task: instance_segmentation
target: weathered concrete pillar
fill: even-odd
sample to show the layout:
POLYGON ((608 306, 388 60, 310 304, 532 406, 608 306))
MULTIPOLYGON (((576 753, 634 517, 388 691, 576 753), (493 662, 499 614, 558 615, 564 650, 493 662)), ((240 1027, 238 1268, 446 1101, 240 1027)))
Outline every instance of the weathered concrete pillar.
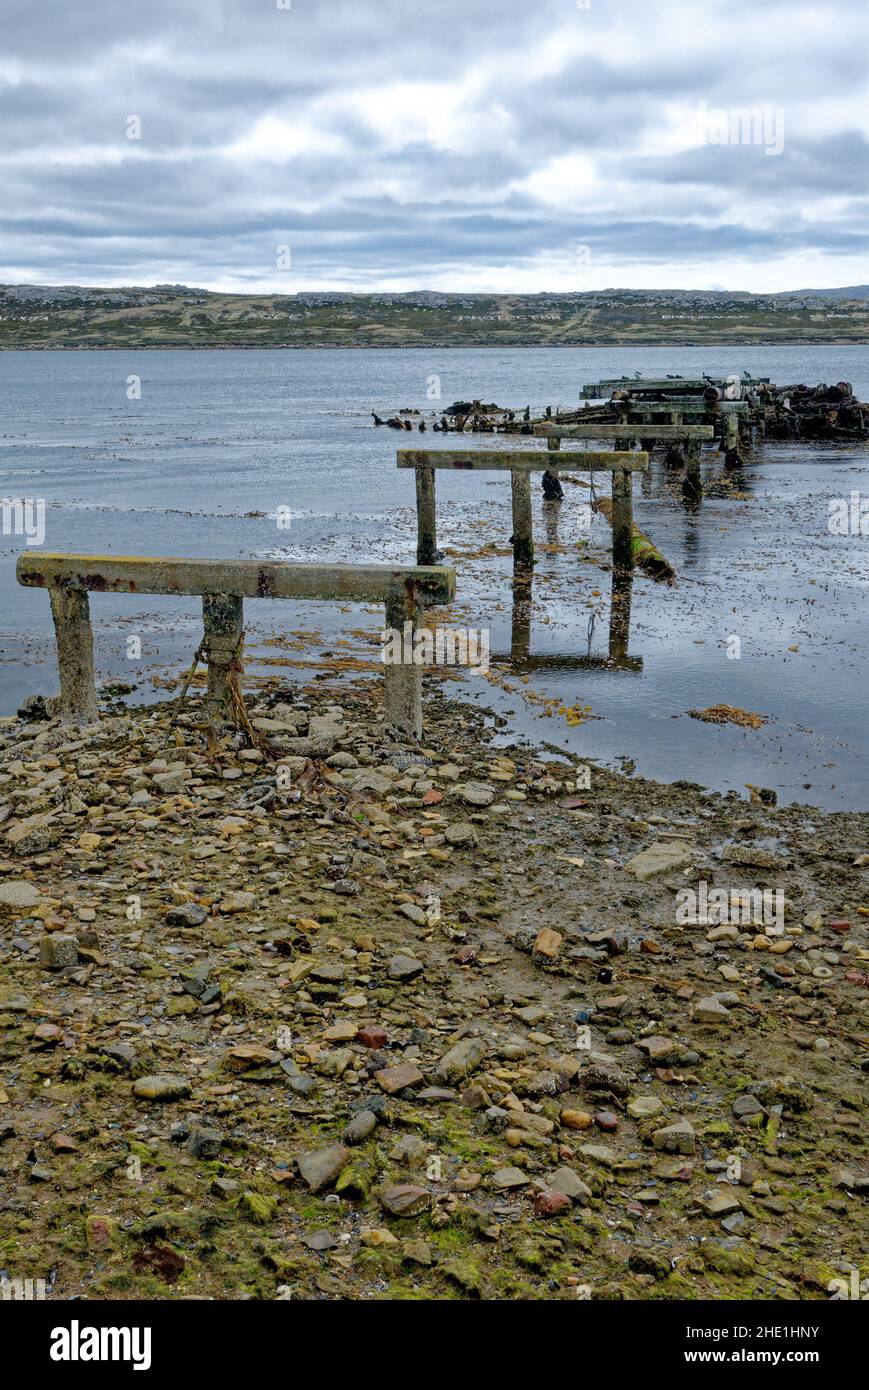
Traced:
POLYGON ((612 498, 613 566, 616 571, 629 572, 633 570, 633 549, 632 482, 630 470, 616 469, 612 476, 612 498))
POLYGON ((402 643, 392 643, 401 650, 401 659, 387 661, 384 673, 384 716, 386 725, 398 727, 419 739, 422 735, 422 669, 413 660, 413 637, 416 628, 417 606, 402 589, 387 598, 385 606, 386 627, 394 634, 402 634, 402 643), (405 640, 405 625, 410 622, 409 642, 405 640))
POLYGON ((60 680, 61 719, 64 724, 86 725, 97 722, 99 717, 93 662, 93 635, 90 619, 88 594, 83 590, 52 585, 48 588, 55 631, 60 680))
POLYGON ((524 470, 511 471, 512 512, 513 530, 511 541, 513 546, 514 572, 529 572, 533 569, 534 559, 530 473, 524 470))
POLYGON ((227 712, 229 697, 228 683, 233 663, 239 653, 243 634, 243 599, 239 596, 220 594, 205 594, 202 600, 205 641, 205 656, 208 666, 207 689, 207 705, 212 714, 223 715, 227 712))
MULTIPOLYGON (((664 462, 666 467, 677 468, 684 466, 685 460, 684 444, 680 441, 672 441, 666 446, 664 462)), ((677 411, 671 411, 669 417, 670 424, 677 426, 682 425, 682 414, 677 411)))
POLYGON ((415 471, 418 527, 417 565, 432 565, 437 563, 438 556, 436 537, 436 494, 435 469, 428 467, 417 467, 415 471))
POLYGON ((729 413, 725 417, 725 465, 729 467, 737 467, 741 464, 740 454, 739 427, 738 418, 735 414, 729 413))

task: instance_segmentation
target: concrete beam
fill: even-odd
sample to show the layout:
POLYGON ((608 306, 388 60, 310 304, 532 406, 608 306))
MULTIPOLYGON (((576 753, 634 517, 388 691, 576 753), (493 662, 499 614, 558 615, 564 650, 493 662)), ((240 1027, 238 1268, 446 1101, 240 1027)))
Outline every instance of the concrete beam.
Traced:
POLYGON ((419 603, 434 604, 449 602, 455 595, 455 572, 439 566, 408 566, 393 568, 386 565, 316 564, 148 557, 126 557, 36 553, 30 551, 20 554, 15 570, 19 584, 30 587, 56 587, 94 592, 193 595, 222 594, 245 598, 269 598, 384 602, 393 591, 412 587, 419 603))
MULTIPOLYGON (((547 451, 496 451, 483 449, 471 451, 436 449, 427 451, 417 450, 397 450, 397 464, 398 468, 419 468, 482 471, 520 472, 545 471, 552 468, 552 458, 547 451)), ((623 470, 642 471, 648 468, 648 454, 643 452, 587 450, 570 454, 570 468, 574 471, 618 471, 623 470)), ((559 457, 559 468, 565 466, 559 457)), ((634 438, 640 432, 634 431, 634 438)))
POLYGON ((634 425, 616 423, 576 424, 559 426, 546 424, 535 425, 533 435, 552 438, 606 439, 631 441, 641 434, 643 438, 657 442, 678 439, 713 439, 715 427, 706 424, 688 425, 656 424, 640 431, 634 425))
POLYGON ((721 400, 706 403, 701 396, 679 397, 668 397, 664 399, 648 399, 638 396, 633 396, 624 399, 607 401, 607 406, 620 411, 643 412, 668 415, 675 413, 691 415, 714 415, 734 413, 739 414, 748 412, 750 408, 748 402, 721 400))

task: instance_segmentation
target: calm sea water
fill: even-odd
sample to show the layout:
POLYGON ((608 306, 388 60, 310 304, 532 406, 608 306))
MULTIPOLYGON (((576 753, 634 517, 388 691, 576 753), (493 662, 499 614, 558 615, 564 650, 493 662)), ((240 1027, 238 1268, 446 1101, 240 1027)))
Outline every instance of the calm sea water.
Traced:
MULTIPOLYGON (((869 398, 869 352, 858 348, 522 349, 428 351, 0 352, 0 496, 46 499, 46 549, 89 552, 413 563, 415 552, 414 477, 395 468, 395 449, 418 438, 372 427, 371 409, 385 415, 406 406, 430 412, 429 378, 440 376, 442 404, 472 396, 515 406, 572 405, 581 384, 608 375, 750 371, 782 383, 851 380, 862 399, 869 398), (141 378, 141 400, 128 400, 128 378, 141 378), (291 529, 278 529, 277 509, 290 508, 291 529)), ((659 466, 635 494, 635 518, 678 569, 679 584, 669 588, 638 575, 633 588, 630 652, 642 665, 633 671, 577 666, 570 658, 607 653, 609 576, 581 559, 580 489, 569 488, 549 553, 540 548, 528 635, 514 626, 508 558, 457 557, 459 601, 451 623, 490 628, 493 649, 506 656, 520 639, 534 657, 550 658, 507 692, 477 677, 465 680, 466 694, 507 715, 506 737, 536 737, 610 763, 627 758, 639 774, 743 791, 747 782, 776 788, 780 798, 828 807, 869 809, 869 755, 865 731, 867 676, 867 538, 831 536, 827 528, 829 499, 869 492, 869 447, 769 444, 745 469, 740 499, 708 497, 697 514, 681 506, 678 480, 659 466), (687 717, 686 710, 724 701, 768 716, 761 731, 713 727, 687 717), (541 714, 529 691, 590 707, 594 717, 575 727, 541 714), (741 658, 728 658, 733 635, 740 638, 741 658)), ((150 675, 186 665, 199 638, 197 602, 97 596, 93 601, 99 674, 138 682, 140 697, 153 698, 150 675), (127 636, 142 637, 142 659, 127 659, 127 636)), ((12 712, 26 692, 57 688, 47 595, 15 585, 14 562, 23 538, 0 534, 0 713, 12 712)), ((440 544, 473 552, 489 540, 505 543, 511 529, 508 480, 483 473, 438 477, 440 544)), ((261 602, 246 605, 254 646, 278 631, 315 629, 328 649, 372 654, 380 624, 375 612, 261 602)), ((587 549, 604 561, 610 532, 598 517, 587 549)), ((548 530, 535 482, 535 524, 540 544, 548 530)), ((721 469, 718 455, 703 457, 707 483, 721 469)), ((468 447, 506 447, 501 439, 483 438, 468 447)), ((261 656, 281 655, 281 647, 259 647, 261 656)))

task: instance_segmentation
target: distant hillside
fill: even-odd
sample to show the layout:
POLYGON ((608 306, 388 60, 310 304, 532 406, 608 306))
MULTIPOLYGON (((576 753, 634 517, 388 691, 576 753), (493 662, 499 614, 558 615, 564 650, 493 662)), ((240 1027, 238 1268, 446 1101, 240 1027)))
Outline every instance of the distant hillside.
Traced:
POLYGON ((869 300, 869 285, 861 285, 829 289, 809 289, 791 292, 792 295, 798 298, 823 298, 849 300, 869 300))
POLYGON ((334 292, 238 295, 174 285, 112 288, 16 285, 0 287, 0 349, 224 348, 529 346, 650 345, 813 343, 866 343, 869 339, 869 286, 758 295, 717 291, 621 290, 523 295, 449 294, 431 291, 361 294, 334 292))

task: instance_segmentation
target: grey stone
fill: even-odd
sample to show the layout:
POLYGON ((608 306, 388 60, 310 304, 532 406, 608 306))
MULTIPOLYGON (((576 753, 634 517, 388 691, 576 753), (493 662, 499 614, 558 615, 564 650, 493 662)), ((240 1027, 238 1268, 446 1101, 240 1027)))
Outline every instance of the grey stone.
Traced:
POLYGON ((388 972, 389 978, 401 981, 414 979, 424 971, 424 966, 422 962, 410 956, 398 953, 388 962, 388 972))
POLYGON ((332 1184, 351 1159, 351 1150, 343 1145, 334 1145, 322 1150, 310 1151, 302 1154, 298 1157, 297 1162, 300 1174, 311 1191, 315 1193, 332 1184))
POLYGON ((14 880, 0 883, 0 908, 6 907, 18 910, 28 909, 37 906, 42 900, 42 896, 34 884, 23 880, 14 880))
POLYGON ((692 1125, 685 1119, 678 1121, 671 1125, 655 1131, 652 1137, 653 1146, 656 1150, 671 1153, 694 1155, 696 1148, 696 1137, 692 1125))
POLYGON ((363 1142, 376 1129, 377 1117, 369 1110, 363 1110, 353 1117, 344 1129, 342 1137, 344 1144, 353 1145, 363 1142))
POLYGON ((571 1167, 563 1166, 556 1171, 548 1180, 547 1185, 549 1189, 567 1196, 576 1204, 585 1205, 592 1196, 592 1191, 579 1177, 571 1167))
POLYGON ((165 919, 168 925, 186 927, 198 926, 207 919, 208 913, 200 904, 189 902, 169 908, 165 919))
POLYGON ((78 961, 78 942, 75 936, 66 934, 51 934, 41 937, 39 944, 39 957, 40 963, 45 969, 58 970, 77 965, 78 961))
POLYGON ((155 1074, 144 1076, 135 1081, 132 1088, 133 1095, 139 1098, 163 1102, 188 1098, 192 1092, 188 1079, 180 1075, 168 1074, 155 1074))

